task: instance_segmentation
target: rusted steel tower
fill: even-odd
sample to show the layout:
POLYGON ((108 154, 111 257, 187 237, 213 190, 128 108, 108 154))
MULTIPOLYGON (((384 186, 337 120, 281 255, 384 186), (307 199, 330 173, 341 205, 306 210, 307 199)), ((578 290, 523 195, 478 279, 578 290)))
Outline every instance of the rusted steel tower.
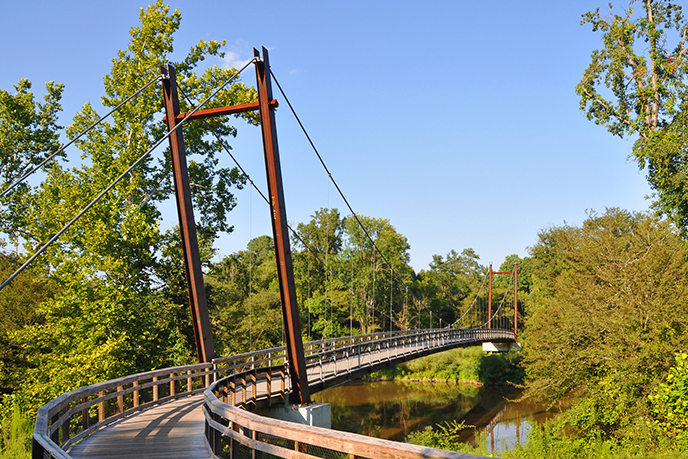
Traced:
MULTIPOLYGON (((258 96, 259 102, 197 111, 187 119, 199 119, 258 110, 260 115, 274 241, 288 360, 292 384, 291 403, 304 404, 310 401, 300 321, 293 274, 293 267, 289 239, 274 112, 277 102, 273 100, 268 52, 263 46, 262 54, 254 48, 258 96)), ((199 362, 209 362, 215 356, 201 269, 199 252, 190 193, 183 138, 180 128, 170 136, 170 146, 186 273, 199 362)), ((172 130, 187 114, 180 114, 175 73, 172 65, 161 71, 170 78, 163 80, 164 101, 168 130, 172 130)))

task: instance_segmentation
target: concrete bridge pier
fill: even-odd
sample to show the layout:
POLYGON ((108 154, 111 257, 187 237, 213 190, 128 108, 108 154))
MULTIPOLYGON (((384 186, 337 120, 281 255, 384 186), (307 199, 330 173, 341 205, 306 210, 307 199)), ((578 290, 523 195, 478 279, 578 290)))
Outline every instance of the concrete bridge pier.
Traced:
POLYGON ((311 402, 311 403, 300 405, 292 405, 272 407, 267 411, 267 416, 271 418, 298 423, 304 425, 327 428, 331 428, 331 405, 328 403, 317 403, 311 402))

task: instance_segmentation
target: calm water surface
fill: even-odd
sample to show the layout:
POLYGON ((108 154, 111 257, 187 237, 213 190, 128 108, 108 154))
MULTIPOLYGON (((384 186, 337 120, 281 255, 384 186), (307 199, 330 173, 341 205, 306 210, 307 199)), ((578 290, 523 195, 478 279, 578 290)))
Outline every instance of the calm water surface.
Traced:
MULTIPOLYGON (((518 398, 520 392, 511 388, 489 386, 477 387, 473 385, 392 381, 374 382, 355 381, 348 384, 329 389, 314 395, 313 399, 318 402, 330 403, 332 407, 332 428, 401 442, 409 433, 449 421, 463 421, 487 433, 488 448, 496 453, 503 447, 511 447, 524 442, 531 425, 542 422, 556 414, 535 403, 508 401, 518 398)), ((465 429, 461 435, 461 441, 475 445, 474 429, 465 429)))

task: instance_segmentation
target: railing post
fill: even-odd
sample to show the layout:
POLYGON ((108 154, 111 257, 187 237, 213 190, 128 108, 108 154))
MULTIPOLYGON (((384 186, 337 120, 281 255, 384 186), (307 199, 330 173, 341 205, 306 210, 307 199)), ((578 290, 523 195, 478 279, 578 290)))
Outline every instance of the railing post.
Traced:
POLYGON ((271 406, 272 404, 271 396, 272 392, 272 387, 271 389, 272 383, 272 373, 269 369, 266 374, 267 380, 266 378, 267 384, 267 388, 268 406, 271 406))
MULTIPOLYGON (((119 414, 123 413, 124 409, 124 404, 123 395, 119 394, 117 398, 118 411, 118 415, 119 414)), ((123 391, 123 386, 118 386, 117 388, 117 392, 120 393, 123 391)))
MULTIPOLYGON (((89 409, 87 406, 86 408, 82 409, 81 413, 82 417, 82 430, 86 430, 90 427, 89 409)), ((87 403, 88 399, 89 398, 83 398, 81 403, 87 403)))
POLYGON ((241 380, 242 403, 242 405, 245 409, 247 400, 246 393, 246 381, 245 376, 242 375, 241 380))
POLYGON ((169 385, 170 389, 170 395, 172 396, 176 395, 175 384, 175 379, 174 381, 175 373, 171 373, 170 376, 171 381, 170 381, 169 385))
MULTIPOLYGON (((66 421, 63 423, 61 427, 62 431, 62 442, 63 444, 67 442, 69 440, 70 436, 70 418, 68 417, 66 421)), ((63 408, 62 413, 63 417, 69 410, 69 405, 68 405, 63 408)))
POLYGON ((42 445, 36 439, 32 437, 32 459, 44 459, 45 457, 45 451, 42 445))
MULTIPOLYGON (((261 433, 254 430, 252 432, 252 438, 253 440, 258 442, 262 441, 262 437, 261 433)), ((260 451, 256 451, 254 448, 252 451, 252 455, 253 459, 262 459, 264 454, 260 451)))
MULTIPOLYGON (((221 456, 222 452, 222 436, 221 432, 217 431, 218 430, 213 429, 214 433, 213 438, 213 451, 217 456, 221 456)), ((221 423, 221 417, 215 413, 211 412, 211 416, 216 422, 221 423)))
MULTIPOLYGON (((55 430, 50 436, 51 440, 58 445, 59 441, 59 429, 55 429, 55 430)), ((54 414, 51 419, 51 427, 52 427, 56 424, 59 419, 59 412, 55 414, 54 414)))
MULTIPOLYGON (((102 399, 99 403, 99 422, 103 422, 105 419, 105 404, 103 400, 102 399)), ((105 393, 105 391, 101 391, 98 393, 98 397, 104 397, 105 393)))
MULTIPOLYGON (((159 397, 158 389, 159 389, 158 385, 156 384, 154 384, 152 388, 153 394, 153 401, 157 401, 159 397)), ((156 376, 155 375, 152 379, 153 383, 154 383, 158 381, 158 377, 156 376)))
MULTIPOLYGON (((138 407, 139 405, 139 390, 134 390, 133 393, 133 405, 134 407, 138 407)), ((134 381, 133 383, 133 387, 138 387, 139 383, 138 381, 134 381)))
POLYGON ((187 392, 192 392, 193 387, 192 386, 192 378, 190 375, 192 374, 192 370, 187 370, 187 392))

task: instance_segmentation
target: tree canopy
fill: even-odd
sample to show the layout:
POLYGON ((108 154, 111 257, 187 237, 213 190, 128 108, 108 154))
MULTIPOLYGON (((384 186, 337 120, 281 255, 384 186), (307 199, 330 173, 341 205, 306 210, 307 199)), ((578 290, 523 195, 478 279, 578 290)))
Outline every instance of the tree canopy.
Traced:
POLYGON ((581 227, 566 225, 541 231, 537 244, 531 248, 533 280, 528 316, 526 363, 531 389, 551 400, 559 400, 573 392, 585 397, 568 413, 573 423, 588 433, 610 434, 626 428, 648 412, 648 396, 656 385, 657 376, 667 372, 673 361, 673 353, 688 346, 688 313, 682 305, 688 292, 688 250, 672 225, 650 214, 608 209, 603 215, 592 212, 581 227))
POLYGON ((582 24, 590 24, 593 31, 601 33, 603 48, 593 51, 590 64, 585 70, 576 91, 580 98, 580 107, 590 120, 607 128, 609 132, 620 137, 629 136, 636 139, 632 154, 641 169, 646 168, 648 181, 657 194, 656 208, 673 219, 685 235, 688 230, 688 170, 686 158, 685 123, 688 65, 687 52, 688 24, 683 15, 682 7, 669 0, 643 0, 640 12, 631 7, 622 14, 615 14, 610 3, 608 15, 601 14, 600 8, 583 15, 582 24))
MULTIPOLYGON (((185 292, 181 294, 184 273, 177 231, 162 231, 160 204, 173 194, 167 151, 159 160, 150 155, 41 256, 40 263, 54 286, 45 293, 36 292, 31 326, 15 327, 4 336, 18 348, 24 362, 21 387, 15 387, 33 406, 66 390, 130 373, 190 362, 193 336, 185 292)), ((23 242, 27 254, 54 235, 69 220, 164 135, 166 128, 160 117, 161 86, 155 83, 75 143, 81 153, 81 163, 73 168, 53 161, 45 170, 45 179, 36 186, 24 184, 3 200, 2 232, 23 242)), ((190 111, 193 104, 236 75, 236 70, 201 64, 209 57, 221 57, 224 41, 199 41, 180 62, 170 62, 175 34, 181 25, 181 14, 159 1, 140 11, 140 24, 130 30, 131 42, 113 58, 111 71, 104 79, 103 107, 111 109, 158 76, 161 67, 171 63, 177 68, 181 111, 190 111)), ((211 133, 224 140, 237 134, 226 118, 194 123, 185 127, 186 152, 202 255, 206 263, 212 256, 212 242, 221 231, 232 231, 225 216, 236 205, 232 190, 243 186, 244 179, 238 170, 220 167, 219 156, 225 147, 211 133)), ((44 104, 35 103, 28 81, 21 80, 14 95, 0 91, 0 121, 10 134, 0 134, 2 182, 7 184, 58 147, 58 127, 56 123, 62 86, 49 82, 44 104)), ((255 101, 255 89, 236 82, 223 89, 207 108, 255 101)), ((95 108, 87 102, 66 131, 71 139, 100 117, 95 108)), ((12 290, 0 291, 0 306, 7 303, 12 290)), ((250 125, 257 122, 254 115, 241 115, 250 125)))

